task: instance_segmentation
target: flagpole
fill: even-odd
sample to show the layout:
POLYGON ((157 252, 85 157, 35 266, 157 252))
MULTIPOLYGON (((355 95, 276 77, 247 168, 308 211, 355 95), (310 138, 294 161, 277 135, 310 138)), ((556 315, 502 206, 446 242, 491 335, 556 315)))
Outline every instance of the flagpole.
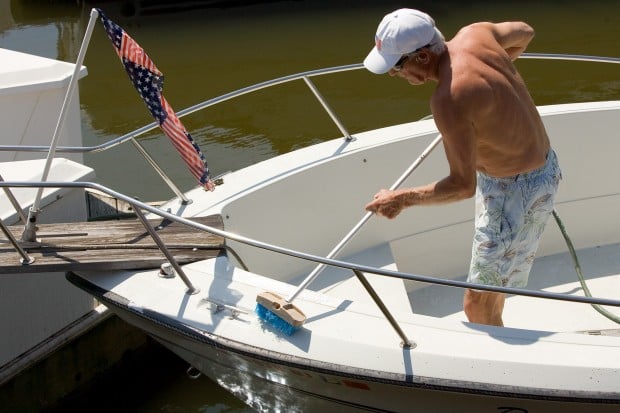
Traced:
MULTIPOLYGON (((51 163, 55 155, 56 148, 59 135, 67 115, 69 104, 73 95, 78 78, 95 23, 99 14, 94 7, 90 12, 90 17, 70 81, 52 139, 41 179, 44 183, 46 181, 51 167, 51 163)), ((36 223, 42 195, 44 188, 42 187, 38 189, 33 205, 29 210, 28 218, 22 236, 22 240, 32 242, 36 242, 36 223)))

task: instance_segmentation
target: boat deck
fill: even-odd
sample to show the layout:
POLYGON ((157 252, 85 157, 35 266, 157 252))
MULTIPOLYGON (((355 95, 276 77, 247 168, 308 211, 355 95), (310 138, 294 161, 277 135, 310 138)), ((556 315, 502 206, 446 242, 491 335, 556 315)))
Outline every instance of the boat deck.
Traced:
MULTIPOLYGON (((552 331, 569 332, 580 331, 601 334, 619 335, 618 324, 600 314, 591 306, 587 304, 512 295, 507 295, 503 317, 506 327, 552 331)), ((578 250, 577 252, 586 282, 594 297, 614 299, 620 289, 620 243, 578 250)), ((576 295, 581 296, 585 295, 579 282, 572 259, 568 253, 559 253, 535 259, 526 289, 576 295)), ((463 291, 457 288, 430 285, 408 292, 414 312, 431 316, 465 322, 467 318, 462 310, 463 291)), ((603 307, 616 317, 620 317, 620 307, 603 307)), ((466 276, 456 278, 465 282, 466 276)))
MULTIPOLYGON (((507 295, 503 317, 506 327, 559 332, 590 332, 594 334, 619 335, 618 324, 602 315, 588 304, 513 295, 507 295)), ((468 319, 463 311, 463 290, 455 287, 429 284, 378 275, 365 274, 369 281, 393 315, 406 319, 408 314, 417 314, 465 323, 468 319)), ((614 299, 620 289, 620 242, 591 248, 580 249, 577 253, 587 284, 594 297, 614 299)), ((570 255, 567 251, 536 258, 526 288, 536 291, 583 296, 583 292, 570 255)), ((376 307, 370 296, 351 272, 342 268, 328 267, 311 285, 311 289, 335 297, 363 303, 372 307, 376 307)), ((401 270, 386 243, 346 258, 360 265, 374 265, 383 269, 401 270)), ((604 308, 616 317, 620 318, 620 308, 609 307, 604 308)), ((466 275, 453 274, 451 279, 466 282, 466 275)), ((304 277, 290 281, 294 285, 298 285, 304 277)))
MULTIPOLYGON (((28 265, 21 264, 19 254, 7 240, 0 242, 0 274, 77 271, 88 270, 109 270, 157 268, 167 260, 140 221, 136 219, 101 221, 74 223, 38 224, 37 242, 21 242, 21 246, 35 261, 28 265)), ((224 238, 177 223, 161 219, 149 221, 178 263, 182 264, 215 257, 220 253, 225 246, 224 238)), ((224 229, 221 215, 212 215, 207 217, 193 218, 193 221, 219 229, 224 229)), ((8 227, 16 239, 21 239, 23 225, 8 227)))

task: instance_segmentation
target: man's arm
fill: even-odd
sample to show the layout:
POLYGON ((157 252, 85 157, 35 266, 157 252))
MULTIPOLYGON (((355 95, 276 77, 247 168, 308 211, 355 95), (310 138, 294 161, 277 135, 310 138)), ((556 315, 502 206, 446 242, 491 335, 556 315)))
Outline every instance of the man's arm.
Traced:
POLYGON ((441 204, 458 201, 473 196, 476 187, 475 152, 475 140, 473 126, 467 114, 469 110, 452 101, 452 96, 447 96, 448 101, 436 95, 431 99, 431 105, 436 123, 443 136, 443 145, 450 169, 449 175, 438 181, 416 187, 399 189, 392 191, 384 189, 378 192, 372 201, 366 205, 366 210, 373 212, 391 219, 397 216, 403 209, 416 205, 424 205, 441 204))
POLYGON ((527 47, 534 36, 535 32, 533 28, 524 22, 505 22, 501 23, 492 24, 491 30, 496 40, 507 53, 513 61, 518 58, 527 47))

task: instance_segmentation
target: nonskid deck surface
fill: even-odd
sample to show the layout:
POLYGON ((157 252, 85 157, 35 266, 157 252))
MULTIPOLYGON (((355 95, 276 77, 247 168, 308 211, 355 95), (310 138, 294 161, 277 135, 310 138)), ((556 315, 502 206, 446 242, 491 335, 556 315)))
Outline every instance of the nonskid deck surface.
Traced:
MULTIPOLYGON (((504 325, 510 327, 563 332, 608 330, 611 332, 616 331, 620 326, 597 312, 591 305, 587 304, 520 296, 507 296, 503 315, 504 325)), ((576 251, 587 286, 594 297, 614 299, 620 291, 620 243, 576 251)), ((526 289, 584 296, 570 253, 560 253, 535 259, 526 289)), ((409 296, 414 312, 431 316, 462 321, 468 321, 462 310, 463 290, 456 288, 434 285, 416 289, 410 292, 409 296)), ((620 307, 604 307, 611 313, 620 318, 620 307)), ((458 280, 465 280, 466 276, 462 275, 458 280)))
MULTIPOLYGON (((503 317, 506 327, 562 332, 606 330, 615 336, 620 326, 597 312, 591 305, 564 301, 509 295, 506 300, 503 317)), ((365 274, 388 308, 394 315, 405 316, 412 313, 464 322, 468 321, 462 309, 464 291, 460 288, 428 284, 371 274, 365 274)), ((576 251, 588 287, 594 297, 615 299, 620 291, 620 243, 576 251)), ((530 290, 584 296, 570 253, 560 253, 536 259, 526 288, 530 290)), ((349 271, 339 268, 328 268, 310 285, 310 289, 335 297, 361 302, 372 307, 376 306, 357 278, 349 271)), ((350 258, 351 262, 391 270, 399 270, 386 244, 350 258)), ((620 308, 604 307, 608 311, 620 318, 620 308)), ((466 274, 452 278, 461 281, 466 281, 466 274)), ((293 285, 300 280, 292 280, 293 285)))

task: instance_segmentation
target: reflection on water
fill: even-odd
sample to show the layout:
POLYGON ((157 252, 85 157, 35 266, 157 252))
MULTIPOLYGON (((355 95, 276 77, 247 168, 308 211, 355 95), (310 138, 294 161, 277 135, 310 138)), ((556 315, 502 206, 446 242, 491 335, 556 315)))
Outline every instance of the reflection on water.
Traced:
MULTIPOLYGON (((177 111, 218 95, 273 78, 313 69, 361 62, 372 46, 375 29, 382 15, 405 4, 401 1, 359 0, 354 3, 342 0, 297 0, 230 8, 204 8, 186 12, 127 16, 125 1, 94 2, 141 44, 165 76, 165 97, 177 111)), ((301 81, 277 87, 277 91, 262 91, 183 118, 184 124, 205 152, 213 175, 236 169, 291 150, 341 135, 301 81)), ((620 56, 620 2, 613 0, 574 1, 568 0, 505 2, 451 0, 442 2, 420 1, 415 4, 430 13, 448 39, 462 26, 474 21, 526 20, 538 31, 528 51, 539 52, 620 56)), ((96 25, 85 60, 89 75, 79 82, 84 145, 97 145, 153 121, 131 85, 100 24, 96 25)), ((356 71, 315 79, 318 87, 352 133, 393 123, 419 119, 429 113, 428 100, 434 85, 411 88, 398 79, 356 71)), ((68 1, 0 0, 0 47, 75 62, 92 3, 68 1)), ((617 65, 526 60, 517 63, 537 103, 620 99, 620 79, 617 65)), ((86 162, 96 170, 100 182, 114 189, 152 201, 173 196, 129 144, 106 152, 86 156, 86 162)), ((166 371, 166 386, 144 396, 142 411, 196 411, 205 412, 244 411, 229 402, 200 403, 201 392, 220 394, 204 380, 190 383, 184 376, 184 367, 176 365, 172 371, 166 371)), ((139 140, 183 190, 194 186, 194 181, 168 141, 156 130, 139 140)), ((144 371, 135 371, 137 381, 144 379, 144 371)))
POLYGON ((177 413, 186 412, 209 413, 252 413, 253 411, 225 390, 203 376, 191 380, 186 374, 187 364, 171 352, 152 341, 146 347, 124 356, 119 366, 114 367, 103 373, 82 388, 80 392, 69 395, 58 404, 47 409, 45 413, 86 412, 92 413, 127 412, 143 413, 162 412, 177 413))
POLYGON ((37 2, 18 0, 3 0, 0 4, 0 47, 4 47, 41 56, 67 61, 75 61, 83 35, 83 22, 80 18, 79 9, 75 6, 60 2, 52 7, 47 6, 42 8, 37 2), (24 35, 25 30, 28 34, 24 35))

